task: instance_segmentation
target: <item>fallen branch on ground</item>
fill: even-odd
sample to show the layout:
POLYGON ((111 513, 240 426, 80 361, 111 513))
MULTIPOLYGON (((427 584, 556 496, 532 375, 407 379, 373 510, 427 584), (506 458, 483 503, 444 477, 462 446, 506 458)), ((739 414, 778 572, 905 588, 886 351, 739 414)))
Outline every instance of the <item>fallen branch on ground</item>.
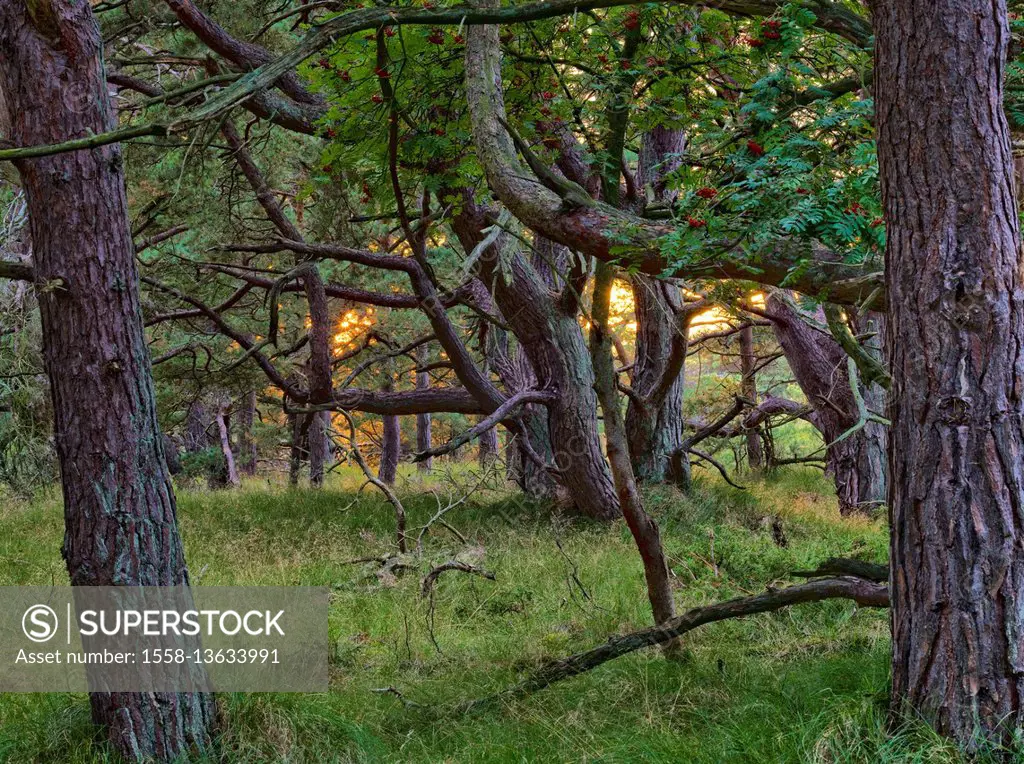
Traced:
POLYGON ((793 605, 833 599, 850 599, 865 607, 889 607, 889 592, 885 585, 853 576, 845 576, 813 581, 779 590, 771 589, 761 594, 692 609, 660 625, 640 630, 621 636, 613 636, 604 644, 587 651, 552 662, 518 684, 497 694, 463 704, 459 710, 468 711, 501 700, 507 700, 543 689, 557 682, 579 675, 617 658, 644 648, 666 643, 705 624, 777 610, 793 605))
POLYGON ((446 571, 458 571, 480 576, 493 581, 497 579, 494 573, 473 565, 455 560, 451 560, 434 567, 423 580, 421 590, 421 596, 426 597, 432 594, 434 585, 439 577, 446 571))
POLYGON ((810 571, 794 571, 791 575, 802 578, 811 578, 829 576, 852 576, 879 583, 886 583, 889 578, 889 569, 887 565, 872 563, 855 559, 841 558, 829 558, 819 565, 817 569, 810 571))

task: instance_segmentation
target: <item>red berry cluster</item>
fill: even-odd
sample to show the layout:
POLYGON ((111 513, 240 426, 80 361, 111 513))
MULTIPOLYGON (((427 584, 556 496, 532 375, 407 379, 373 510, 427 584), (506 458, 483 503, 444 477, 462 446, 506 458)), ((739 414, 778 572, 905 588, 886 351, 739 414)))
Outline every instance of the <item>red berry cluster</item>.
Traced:
POLYGON ((393 37, 396 33, 395 28, 389 26, 384 28, 384 34, 388 37, 393 37))
POLYGON ((687 221, 689 226, 692 228, 698 229, 706 227, 707 221, 703 219, 700 219, 692 217, 688 217, 687 221))
POLYGON ((760 157, 764 155, 765 151, 764 147, 755 141, 750 139, 747 143, 747 148, 750 153, 756 157, 760 157))
POLYGON ((640 25, 640 14, 638 10, 634 9, 630 9, 626 14, 623 23, 624 28, 628 30, 636 30, 640 25))
POLYGON ((756 38, 749 36, 744 37, 744 42, 748 45, 753 48, 759 48, 764 46, 764 40, 756 38))
POLYGON ((436 45, 444 45, 444 34, 442 28, 433 28, 430 33, 426 38, 429 43, 436 45))
POLYGON ((767 20, 762 23, 762 35, 765 40, 777 40, 781 39, 781 35, 780 31, 782 25, 780 21, 776 20, 767 20))
POLYGON ((382 95, 378 93, 374 93, 371 98, 372 102, 376 104, 380 104, 384 102, 384 99, 382 95))
POLYGON ((860 216, 866 216, 867 210, 859 202, 855 202, 846 209, 846 213, 855 215, 860 216))
POLYGON ((696 191, 696 196, 707 200, 711 200, 717 197, 718 192, 715 188, 709 187, 702 187, 696 191))

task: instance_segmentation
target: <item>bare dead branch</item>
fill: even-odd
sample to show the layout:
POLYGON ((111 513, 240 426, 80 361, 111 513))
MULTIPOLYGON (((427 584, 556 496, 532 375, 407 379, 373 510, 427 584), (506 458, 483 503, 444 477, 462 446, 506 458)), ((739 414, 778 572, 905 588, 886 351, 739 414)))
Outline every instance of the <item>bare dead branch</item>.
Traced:
POLYGON ((651 627, 620 636, 614 636, 598 647, 552 662, 518 684, 496 695, 466 703, 458 710, 469 711, 492 703, 526 695, 586 672, 617 658, 647 647, 666 643, 701 626, 719 621, 775 611, 794 605, 834 599, 849 599, 864 607, 885 608, 889 606, 889 592, 885 585, 853 577, 839 577, 818 580, 781 589, 768 589, 765 593, 692 609, 659 626, 651 627))

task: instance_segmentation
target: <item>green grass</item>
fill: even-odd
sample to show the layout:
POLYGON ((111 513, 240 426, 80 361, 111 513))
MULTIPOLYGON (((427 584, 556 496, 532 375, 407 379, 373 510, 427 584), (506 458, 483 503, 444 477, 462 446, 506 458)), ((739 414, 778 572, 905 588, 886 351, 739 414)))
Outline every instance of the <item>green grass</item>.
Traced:
MULTIPOLYGON (((439 526, 427 536, 420 574, 378 577, 374 565, 347 563, 354 558, 384 553, 390 547, 393 525, 390 507, 371 491, 356 495, 356 476, 345 472, 318 493, 255 483, 236 492, 180 491, 180 517, 191 570, 200 584, 330 585, 331 689, 327 695, 223 695, 222 762, 875 762, 958 761, 955 752, 918 729, 891 736, 885 733, 888 661, 887 614, 837 602, 804 606, 770 615, 715 624, 686 636, 684 659, 668 663, 656 650, 634 654, 519 701, 466 715, 451 714, 452 705, 503 689, 547 659, 578 651, 650 622, 640 565, 626 528, 570 521, 496 490, 481 491, 446 517, 469 541, 468 548, 439 526), (450 573, 437 586, 433 644, 427 627, 428 605, 418 596, 421 573, 459 553, 496 572, 496 582, 450 573), (373 689, 396 686, 414 706, 373 689)), ((689 498, 670 488, 647 492, 648 507, 662 523, 682 609, 757 591, 833 555, 885 559, 887 537, 882 523, 839 519, 828 483, 808 469, 753 484, 745 494, 708 480, 689 498), (779 517, 788 545, 777 544, 770 525, 779 517)), ((0 695, 0 762, 88 762, 109 760, 91 728, 85 695, 0 695)), ((65 582, 59 551, 63 522, 58 498, 42 498, 28 505, 9 503, 0 512, 0 585, 65 582)), ((430 488, 446 503, 451 481, 426 483, 406 472, 402 493, 414 528, 427 520, 439 506, 430 488)))

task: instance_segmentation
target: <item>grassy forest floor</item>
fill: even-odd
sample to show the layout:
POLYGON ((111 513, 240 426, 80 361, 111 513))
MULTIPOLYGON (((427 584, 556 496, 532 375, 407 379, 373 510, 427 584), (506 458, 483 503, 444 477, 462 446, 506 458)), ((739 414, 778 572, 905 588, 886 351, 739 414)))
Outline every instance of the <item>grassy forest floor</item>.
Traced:
MULTIPOLYGON (((427 536, 420 571, 377 576, 379 566, 349 561, 388 552, 394 526, 390 506, 369 490, 357 496, 355 474, 342 472, 324 492, 290 491, 256 481, 237 492, 180 491, 180 517, 193 578, 203 585, 330 585, 331 689, 327 695, 223 695, 223 762, 812 762, 957 761, 955 753, 925 732, 885 733, 888 655, 887 614, 833 601, 706 627, 686 636, 684 659, 669 663, 653 650, 623 658, 524 699, 470 714, 450 714, 450 706, 503 689, 541 662, 599 644, 609 635, 648 625, 649 615, 638 557, 623 523, 609 527, 560 518, 547 507, 528 506, 497 490, 479 490, 445 517, 470 541, 466 546, 438 525, 427 536), (429 604, 419 596, 421 578, 430 567, 460 553, 496 574, 496 582, 452 572, 441 577, 436 588, 433 643, 428 625, 429 604), (410 701, 373 690, 394 686, 410 701)), ((669 488, 648 492, 648 507, 660 520, 678 587, 680 609, 757 592, 833 555, 884 561, 887 544, 884 522, 839 519, 828 483, 809 469, 751 483, 745 493, 708 479, 689 498, 669 488)), ((107 760, 90 741, 93 734, 85 695, 0 695, 0 762, 90 762, 107 760)), ((60 499, 44 497, 28 504, 4 499, 0 517, 0 585, 64 583, 60 499)), ((400 482, 413 529, 431 517, 441 502, 462 496, 452 482, 436 477, 425 483, 408 471, 400 482)), ((462 474, 455 483, 474 484, 473 476, 462 474)))

